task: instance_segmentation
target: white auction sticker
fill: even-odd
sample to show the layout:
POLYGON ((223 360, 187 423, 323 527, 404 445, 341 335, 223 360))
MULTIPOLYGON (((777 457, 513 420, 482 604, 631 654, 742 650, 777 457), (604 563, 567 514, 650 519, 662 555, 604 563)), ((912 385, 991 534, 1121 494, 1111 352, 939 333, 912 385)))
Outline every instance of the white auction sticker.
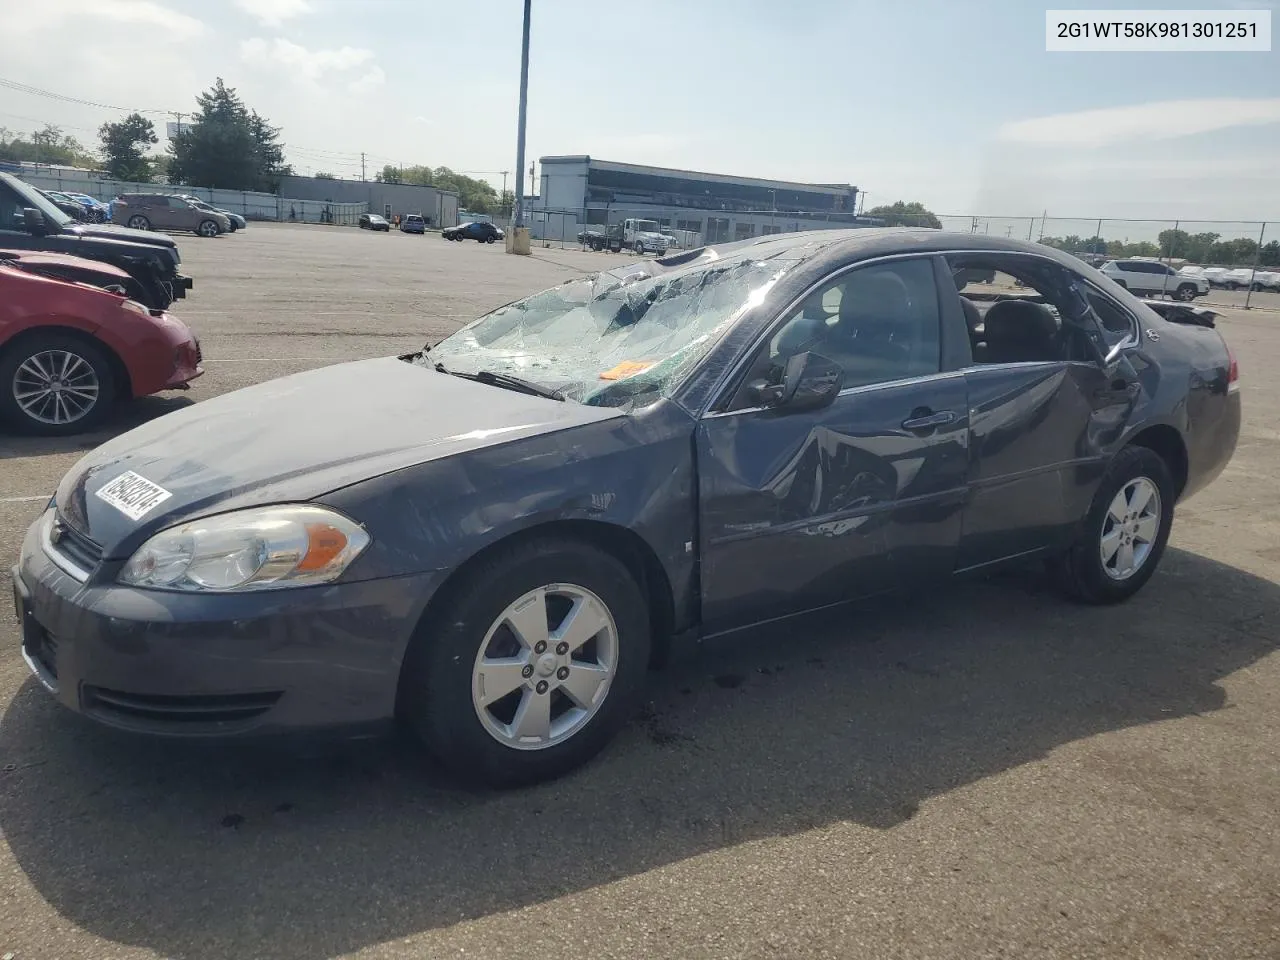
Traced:
POLYGON ((132 471, 128 471, 118 476, 96 491, 96 496, 119 510, 131 519, 137 521, 148 512, 171 496, 170 492, 132 471))
POLYGON ((1272 50, 1271 35, 1272 10, 1267 9, 1165 10, 1046 10, 1046 50, 1052 52, 1268 52, 1272 50))

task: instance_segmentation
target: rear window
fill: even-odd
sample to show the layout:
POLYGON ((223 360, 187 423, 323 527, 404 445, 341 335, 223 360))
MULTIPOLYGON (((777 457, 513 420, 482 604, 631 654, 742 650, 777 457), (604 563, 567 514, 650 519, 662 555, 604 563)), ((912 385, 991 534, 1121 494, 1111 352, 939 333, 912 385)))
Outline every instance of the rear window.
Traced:
POLYGON ((414 215, 410 215, 405 219, 409 222, 423 222, 423 218, 420 216, 414 215))

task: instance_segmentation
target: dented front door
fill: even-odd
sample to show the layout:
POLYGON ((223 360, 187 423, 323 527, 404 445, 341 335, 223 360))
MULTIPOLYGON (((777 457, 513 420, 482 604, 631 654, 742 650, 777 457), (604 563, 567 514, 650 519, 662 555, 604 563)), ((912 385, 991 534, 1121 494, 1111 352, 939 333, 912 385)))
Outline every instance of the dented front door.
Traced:
POLYGON ((708 634, 879 592, 907 579, 951 571, 954 565, 966 479, 968 416, 964 374, 951 373, 848 390, 826 409, 797 413, 756 409, 709 416, 701 421, 697 435, 700 506, 701 585, 704 627, 708 634), (924 411, 955 414, 949 422, 917 426, 924 411))

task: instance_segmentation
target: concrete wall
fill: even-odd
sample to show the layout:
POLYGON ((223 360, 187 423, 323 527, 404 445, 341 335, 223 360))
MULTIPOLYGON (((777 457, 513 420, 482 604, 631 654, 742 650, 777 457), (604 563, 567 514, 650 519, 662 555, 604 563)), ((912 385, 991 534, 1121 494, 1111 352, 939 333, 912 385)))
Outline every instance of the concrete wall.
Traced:
POLYGON ((543 162, 539 187, 539 208, 550 210, 580 210, 585 203, 589 162, 584 160, 543 162))
POLYGON ((310 177, 292 176, 282 178, 279 191, 282 196, 334 202, 356 202, 367 203, 369 212, 387 215, 420 214, 427 218, 430 226, 436 227, 457 225, 457 194, 419 185, 379 183, 375 181, 333 180, 310 177))

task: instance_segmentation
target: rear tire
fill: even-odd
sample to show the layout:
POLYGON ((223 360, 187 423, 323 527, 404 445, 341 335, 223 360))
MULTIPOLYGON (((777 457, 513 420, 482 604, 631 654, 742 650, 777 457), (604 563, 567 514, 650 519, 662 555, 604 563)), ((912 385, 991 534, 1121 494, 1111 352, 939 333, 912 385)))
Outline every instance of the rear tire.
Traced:
POLYGON ((151 230, 151 225, 149 219, 142 215, 134 215, 128 218, 126 224, 129 228, 141 230, 151 230))
POLYGON ((650 652, 650 627, 647 607, 640 589, 628 568, 614 556, 589 544, 570 539, 546 538, 516 544, 479 563, 430 615, 412 641, 403 665, 399 694, 400 711, 431 752, 462 777, 493 786, 517 786, 558 777, 583 764, 600 751, 630 717, 643 689, 650 652), (588 598, 577 612, 605 611, 604 625, 577 649, 582 660, 569 649, 561 656, 553 623, 562 628, 570 616, 562 612, 574 591, 588 598), (540 630, 547 635, 542 653, 522 643, 510 625, 520 618, 509 615, 519 600, 534 616, 524 621, 533 636, 540 630), (493 695, 500 678, 483 670, 482 655, 489 663, 516 658, 529 673, 518 673, 499 689, 511 689, 507 695, 493 695), (600 680, 596 668, 608 663, 613 671, 582 707, 566 693, 577 679, 600 680), (546 737, 517 739, 514 733, 525 710, 531 717, 540 705, 546 712, 546 737), (548 600, 528 595, 546 587, 548 600), (528 608, 535 601, 542 604, 541 616, 528 608), (490 683, 489 705, 484 706, 486 682, 490 683))
POLYGON ((115 401, 116 392, 113 368, 105 350, 89 339, 60 333, 37 333, 23 337, 6 348, 0 360, 0 417, 22 433, 44 436, 65 436, 92 430, 107 416, 115 401))
POLYGON ((1120 450, 1106 470, 1089 510, 1080 525, 1071 548, 1049 565, 1056 581, 1069 598, 1086 604, 1101 605, 1123 602, 1136 594, 1155 572, 1166 547, 1174 515, 1175 487, 1168 467, 1162 458, 1146 447, 1131 446, 1120 450), (1151 505, 1152 492, 1157 502, 1151 505))

